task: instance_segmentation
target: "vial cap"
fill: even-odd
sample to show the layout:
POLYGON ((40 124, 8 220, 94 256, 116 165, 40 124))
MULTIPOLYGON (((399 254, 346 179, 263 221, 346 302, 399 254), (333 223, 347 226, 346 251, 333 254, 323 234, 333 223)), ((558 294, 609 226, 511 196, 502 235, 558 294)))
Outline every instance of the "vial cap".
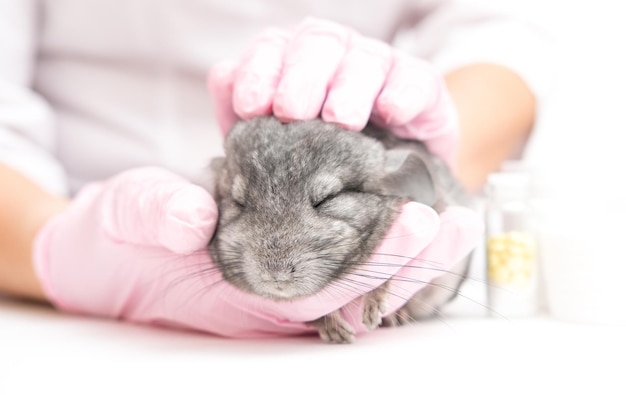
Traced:
POLYGON ((488 176, 487 183, 487 195, 491 198, 524 198, 528 196, 530 192, 531 182, 530 174, 519 171, 514 171, 512 172, 503 172, 493 173, 488 176))

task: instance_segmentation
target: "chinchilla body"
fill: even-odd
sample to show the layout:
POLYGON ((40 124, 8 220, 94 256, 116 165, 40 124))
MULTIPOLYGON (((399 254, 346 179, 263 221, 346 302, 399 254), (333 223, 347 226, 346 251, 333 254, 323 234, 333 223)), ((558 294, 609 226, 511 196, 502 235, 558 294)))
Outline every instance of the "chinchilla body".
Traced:
MULTIPOLYGON (((419 142, 400 139, 384 129, 369 124, 361 133, 344 130, 338 126, 317 120, 282 123, 271 116, 238 122, 225 139, 225 156, 213 162, 216 182, 214 194, 219 208, 220 216, 217 231, 209 246, 210 253, 226 281, 243 290, 276 300, 291 300, 316 294, 355 266, 366 264, 369 257, 385 235, 403 204, 410 200, 426 204, 440 212, 450 205, 468 205, 472 201, 442 160, 430 154, 425 146, 419 142)), ((396 325, 408 321, 433 315, 456 294, 468 266, 467 259, 456 265, 454 271, 440 277, 408 301, 399 317, 386 319, 385 324, 396 325)))

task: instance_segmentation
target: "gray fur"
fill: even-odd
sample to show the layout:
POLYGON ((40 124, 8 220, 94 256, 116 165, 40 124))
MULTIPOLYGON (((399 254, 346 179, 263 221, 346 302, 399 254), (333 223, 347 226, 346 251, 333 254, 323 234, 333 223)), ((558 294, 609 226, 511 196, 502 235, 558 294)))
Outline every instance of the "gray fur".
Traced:
MULTIPOLYGON (((275 300, 291 300, 316 294, 356 266, 366 261, 389 229, 402 204, 408 200, 416 200, 432 206, 439 211, 449 204, 458 203, 461 191, 443 163, 430 155, 422 144, 398 139, 380 128, 369 126, 361 133, 346 131, 337 126, 316 120, 283 124, 272 117, 261 117, 237 123, 225 141, 226 157, 214 161, 217 180, 215 196, 219 206, 220 217, 217 231, 210 245, 210 251, 225 279, 240 289, 275 300)), ((351 342, 353 330, 335 313, 313 322, 325 339, 334 342, 351 342)), ((363 317, 369 327, 378 326, 383 302, 380 292, 375 292, 366 302, 366 309, 374 312, 363 317)))

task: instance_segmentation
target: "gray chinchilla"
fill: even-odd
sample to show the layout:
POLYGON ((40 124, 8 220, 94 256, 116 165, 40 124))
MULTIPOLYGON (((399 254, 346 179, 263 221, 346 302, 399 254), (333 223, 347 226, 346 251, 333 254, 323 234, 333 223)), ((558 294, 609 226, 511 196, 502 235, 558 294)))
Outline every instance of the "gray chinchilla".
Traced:
MULTIPOLYGON (((312 295, 322 290, 358 265, 366 265, 369 257, 389 229, 401 206, 409 200, 427 204, 440 213, 447 205, 468 205, 471 200, 440 158, 431 155, 422 143, 397 138, 389 132, 370 124, 361 132, 351 132, 320 120, 300 121, 284 124, 272 117, 259 117, 251 120, 238 122, 224 141, 226 157, 212 161, 216 182, 214 194, 218 204, 220 216, 217 230, 209 246, 212 257, 226 281, 245 291, 275 300, 291 300, 312 295)), ((456 265, 454 271, 443 275, 421 290, 402 309, 380 320, 386 297, 385 284, 366 295, 363 322, 370 330, 380 325, 398 325, 432 315, 456 295, 466 273, 469 259, 465 259, 456 265)), ((353 329, 337 311, 310 323, 325 341, 341 343, 354 341, 353 329)))

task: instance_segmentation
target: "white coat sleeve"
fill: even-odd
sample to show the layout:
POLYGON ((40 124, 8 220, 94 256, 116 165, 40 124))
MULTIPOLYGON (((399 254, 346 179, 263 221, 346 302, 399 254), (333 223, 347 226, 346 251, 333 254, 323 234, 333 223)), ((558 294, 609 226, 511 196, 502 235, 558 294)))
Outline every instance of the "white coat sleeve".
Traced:
POLYGON ((36 64, 38 16, 37 0, 5 0, 0 2, 0 162, 15 168, 49 191, 57 195, 67 195, 67 182, 64 170, 54 156, 55 142, 54 116, 50 106, 32 88, 36 64))
POLYGON ((523 10, 523 4, 512 1, 504 2, 468 0, 445 0, 441 1, 419 2, 429 4, 427 8, 418 10, 419 22, 398 34, 395 44, 405 50, 430 61, 444 73, 457 68, 474 63, 490 63, 504 66, 512 70, 524 80, 539 101, 551 91, 554 78, 553 41, 547 28, 529 17, 523 10))

